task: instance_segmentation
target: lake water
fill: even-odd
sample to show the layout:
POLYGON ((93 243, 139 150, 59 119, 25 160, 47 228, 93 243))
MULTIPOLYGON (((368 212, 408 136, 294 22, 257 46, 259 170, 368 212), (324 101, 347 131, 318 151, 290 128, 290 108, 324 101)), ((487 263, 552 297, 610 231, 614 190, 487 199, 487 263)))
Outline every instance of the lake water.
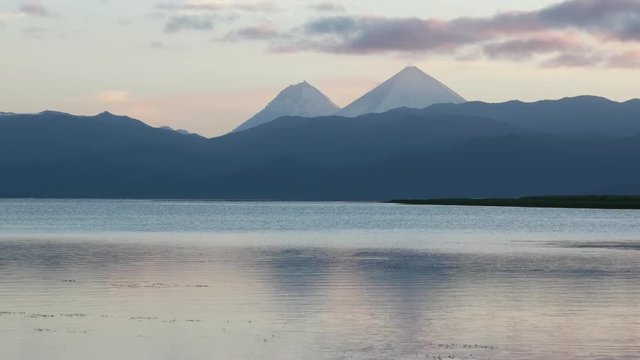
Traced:
POLYGON ((0 200, 0 359, 506 359, 640 359, 640 211, 447 207, 336 203, 254 203, 76 200, 0 200))

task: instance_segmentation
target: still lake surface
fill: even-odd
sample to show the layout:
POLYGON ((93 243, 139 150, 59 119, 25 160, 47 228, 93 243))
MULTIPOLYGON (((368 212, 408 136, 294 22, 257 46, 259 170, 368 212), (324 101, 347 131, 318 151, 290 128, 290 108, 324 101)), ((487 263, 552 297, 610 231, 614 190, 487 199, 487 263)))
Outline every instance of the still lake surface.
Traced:
POLYGON ((640 211, 448 207, 339 203, 254 203, 80 200, 0 200, 0 359, 464 359, 636 359, 640 357, 640 211))

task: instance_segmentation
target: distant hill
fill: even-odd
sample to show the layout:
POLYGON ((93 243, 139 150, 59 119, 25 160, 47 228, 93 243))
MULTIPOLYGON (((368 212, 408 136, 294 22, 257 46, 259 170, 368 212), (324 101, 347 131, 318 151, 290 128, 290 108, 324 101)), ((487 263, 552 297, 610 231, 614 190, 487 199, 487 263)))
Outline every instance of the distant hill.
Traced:
POLYGON ((513 101, 497 104, 492 104, 480 102, 469 102, 457 105, 449 104, 440 104, 432 106, 428 109, 428 113, 482 116, 498 120, 532 131, 545 133, 566 134, 630 135, 637 131, 640 117, 640 100, 635 99, 622 103, 615 102, 604 98, 591 96, 581 96, 572 98, 567 98, 557 101, 548 100, 531 103, 526 103, 519 101, 513 101))
POLYGON ((368 200, 499 197, 515 197, 541 195, 640 194, 640 137, 639 100, 619 104, 591 96, 530 104, 520 103, 491 104, 475 103, 431 107, 424 109, 403 109, 351 118, 335 116, 313 118, 284 117, 251 129, 210 139, 150 127, 134 119, 107 114, 86 118, 57 113, 1 116, 0 125, 0 197, 199 198, 226 199, 319 200, 368 200))
POLYGON ((108 197, 116 196, 144 197, 148 188, 181 170, 185 160, 197 157, 208 140, 198 136, 187 136, 161 129, 154 128, 132 118, 104 113, 90 117, 48 111, 37 114, 4 116, 0 118, 0 174, 0 197, 14 196, 31 197, 108 197))
POLYGON ((184 129, 175 129, 169 126, 161 126, 160 129, 163 129, 169 131, 173 131, 183 135, 192 135, 201 136, 195 133, 192 133, 184 129))
POLYGON ((282 91, 261 111, 239 126, 233 131, 242 131, 271 121, 283 116, 293 116, 312 117, 332 115, 341 109, 336 105, 325 95, 306 81, 295 85, 291 85, 282 91))

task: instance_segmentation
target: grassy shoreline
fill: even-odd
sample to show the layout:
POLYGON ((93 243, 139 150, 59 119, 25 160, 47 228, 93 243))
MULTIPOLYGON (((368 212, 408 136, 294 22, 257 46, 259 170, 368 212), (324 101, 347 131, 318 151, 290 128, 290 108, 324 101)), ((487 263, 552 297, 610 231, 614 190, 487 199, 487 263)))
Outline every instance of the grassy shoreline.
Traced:
POLYGON ((461 198, 439 199, 391 200, 389 203, 409 205, 438 205, 461 206, 515 207, 532 208, 566 208, 589 209, 640 209, 640 196, 541 196, 539 197, 505 198, 489 198, 483 199, 461 198))

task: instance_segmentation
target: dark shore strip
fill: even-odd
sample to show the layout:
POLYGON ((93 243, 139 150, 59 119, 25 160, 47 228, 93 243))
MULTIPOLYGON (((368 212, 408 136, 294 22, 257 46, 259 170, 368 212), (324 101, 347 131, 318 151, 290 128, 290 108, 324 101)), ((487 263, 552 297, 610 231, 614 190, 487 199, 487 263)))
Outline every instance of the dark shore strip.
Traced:
POLYGON ((405 200, 393 200, 389 203, 411 205, 438 205, 461 206, 478 206, 501 207, 549 208, 565 208, 588 209, 640 209, 640 196, 545 196, 541 197, 503 198, 474 199, 470 198, 447 199, 405 200))

